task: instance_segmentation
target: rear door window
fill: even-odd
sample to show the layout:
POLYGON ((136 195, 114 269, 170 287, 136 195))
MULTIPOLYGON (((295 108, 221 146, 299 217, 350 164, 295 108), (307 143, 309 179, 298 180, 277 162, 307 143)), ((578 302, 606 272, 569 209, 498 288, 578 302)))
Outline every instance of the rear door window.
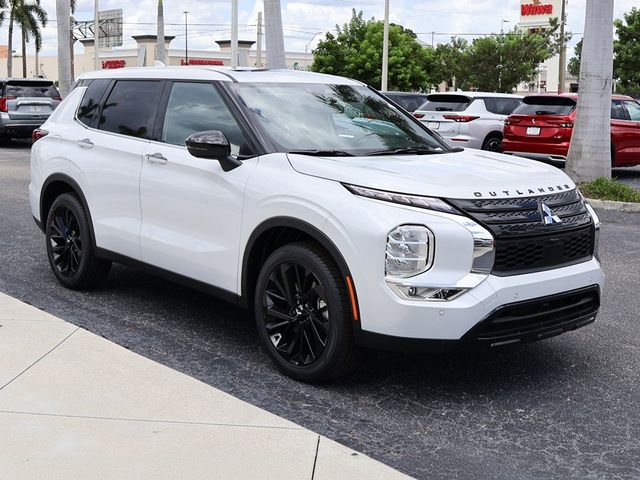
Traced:
POLYGON ((11 81, 7 83, 5 96, 9 97, 13 97, 17 98, 22 97, 48 97, 60 100, 60 95, 58 91, 51 81, 45 81, 41 82, 35 81, 22 82, 18 81, 11 81))
MULTIPOLYGON (((104 79, 98 79, 90 82, 81 102, 77 112, 77 119, 87 126, 94 127, 97 123, 98 118, 97 115, 101 100, 106 90, 110 83, 110 80, 104 79)), ((78 86, 84 86, 82 83, 78 86)), ((82 82, 88 82, 84 80, 82 82)))
POLYGON ((630 120, 633 121, 640 122, 640 104, 637 103, 639 102, 631 101, 624 101, 623 103, 629 115, 630 120))
POLYGON ((141 138, 151 139, 160 95, 163 85, 163 81, 118 80, 104 103, 98 125, 100 130, 141 138))
POLYGON ((513 114, 526 115, 569 115, 574 109, 576 104, 574 100, 570 98, 556 97, 543 97, 529 98, 531 97, 525 99, 521 105, 513 111, 513 114))
POLYGON ((427 101, 418 109, 425 111, 443 111, 460 112, 466 110, 473 101, 473 99, 462 95, 429 95, 427 101))

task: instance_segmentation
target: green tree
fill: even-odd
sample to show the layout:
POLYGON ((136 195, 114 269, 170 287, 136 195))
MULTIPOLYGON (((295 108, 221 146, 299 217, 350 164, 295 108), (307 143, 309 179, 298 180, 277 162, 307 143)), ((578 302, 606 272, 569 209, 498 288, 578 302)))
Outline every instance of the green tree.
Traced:
POLYGON ((570 74, 574 77, 578 78, 580 74, 580 68, 582 56, 582 52, 583 40, 580 40, 574 49, 574 57, 569 60, 568 66, 568 70, 570 74))
MULTIPOLYGON (((342 26, 336 26, 336 34, 327 33, 325 38, 314 51, 314 61, 311 67, 313 71, 344 76, 365 82, 378 89, 381 84, 382 49, 383 37, 383 22, 374 19, 364 20, 362 12, 356 12, 354 8, 350 22, 342 26)), ((399 25, 391 24, 389 28, 389 73, 388 82, 390 90, 427 90, 441 81, 443 77, 442 70, 434 50, 422 46, 413 32, 399 25)))
POLYGON ((621 91, 632 92, 640 92, 640 9, 633 7, 630 12, 624 14, 624 19, 618 19, 614 21, 617 32, 617 39, 614 43, 614 78, 616 78, 621 91))
POLYGON ((26 52, 26 43, 32 39, 34 40, 36 51, 40 51, 42 44, 41 26, 46 28, 47 18, 47 13, 42 7, 39 0, 23 0, 16 3, 16 10, 13 17, 21 28, 22 54, 23 77, 27 77, 26 52))
POLYGON ((468 52, 469 44, 465 39, 454 36, 449 44, 440 44, 436 47, 435 52, 442 74, 443 80, 451 80, 456 88, 466 89, 470 72, 469 57, 468 52))

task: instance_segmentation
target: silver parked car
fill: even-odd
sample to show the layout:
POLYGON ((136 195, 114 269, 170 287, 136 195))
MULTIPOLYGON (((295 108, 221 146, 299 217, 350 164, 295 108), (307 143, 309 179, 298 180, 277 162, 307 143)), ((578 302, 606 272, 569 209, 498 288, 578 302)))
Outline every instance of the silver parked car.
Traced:
POLYGON ((502 152, 502 133, 505 119, 522 103, 522 96, 517 95, 479 92, 452 92, 444 93, 430 94, 424 104, 414 112, 414 116, 432 130, 437 132, 454 146, 487 150, 497 152, 502 152))
POLYGON ((17 79, 9 78, 0 80, 0 139, 5 141, 14 138, 29 138, 34 130, 42 125, 61 101, 60 94, 51 80, 41 79, 17 79))

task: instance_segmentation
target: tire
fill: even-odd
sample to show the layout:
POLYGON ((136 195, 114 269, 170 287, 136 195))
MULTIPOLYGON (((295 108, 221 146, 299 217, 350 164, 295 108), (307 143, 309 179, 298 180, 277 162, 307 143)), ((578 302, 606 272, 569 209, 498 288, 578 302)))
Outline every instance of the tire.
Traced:
POLYGON ((87 215, 76 195, 69 193, 64 193, 55 199, 49 211, 45 226, 46 244, 48 259, 53 272, 60 283, 67 288, 78 290, 91 288, 104 280, 108 274, 111 265, 110 261, 97 258, 92 244, 90 226, 87 215))
POLYGON ((502 136, 498 134, 490 134, 484 141, 482 146, 482 150, 495 152, 498 153, 503 153, 502 142, 502 136))
POLYGON ((312 382, 331 380, 350 372, 358 365, 363 352, 354 344, 353 324, 345 282, 333 260, 327 252, 314 243, 294 243, 283 246, 270 255, 262 267, 256 283, 254 307, 257 328, 262 343, 280 370, 287 375, 301 381, 312 382))

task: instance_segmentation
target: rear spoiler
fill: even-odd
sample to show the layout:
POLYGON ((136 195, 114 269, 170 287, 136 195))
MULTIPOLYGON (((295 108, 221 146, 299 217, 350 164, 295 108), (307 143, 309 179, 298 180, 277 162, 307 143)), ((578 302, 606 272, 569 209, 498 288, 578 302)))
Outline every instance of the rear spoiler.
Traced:
POLYGON ((523 103, 530 105, 551 105, 574 106, 577 104, 576 100, 570 97, 545 95, 532 95, 524 98, 523 103))
POLYGON ((431 94, 427 96, 427 100, 433 102, 461 103, 468 103, 472 101, 472 98, 467 96, 462 95, 442 94, 431 94))

